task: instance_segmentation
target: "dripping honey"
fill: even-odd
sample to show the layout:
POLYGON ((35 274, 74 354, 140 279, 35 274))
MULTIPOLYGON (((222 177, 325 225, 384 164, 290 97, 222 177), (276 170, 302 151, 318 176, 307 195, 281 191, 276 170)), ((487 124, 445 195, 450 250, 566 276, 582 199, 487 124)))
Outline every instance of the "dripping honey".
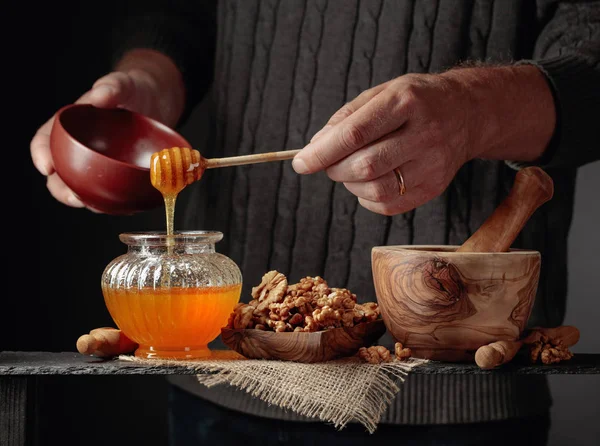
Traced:
MULTIPOLYGON (((210 287, 176 287, 114 288, 103 284, 103 292, 108 310, 119 328, 131 339, 140 345, 135 356, 147 358, 162 358, 187 359, 203 357, 210 354, 207 345, 219 335, 221 327, 225 326, 231 312, 239 300, 242 284, 210 287)), ((178 147, 160 150, 151 156, 150 179, 153 186, 161 192, 165 201, 167 236, 175 235, 173 225, 176 199, 179 193, 189 184, 200 179, 204 171, 204 162, 198 151, 178 147)), ((168 284, 170 278, 168 268, 163 268, 162 283, 168 284)), ((168 237, 167 244, 169 255, 174 253, 168 237)))
POLYGON ((140 344, 135 356, 149 358, 173 358, 182 359, 206 356, 209 352, 207 344, 218 336, 240 296, 241 284, 227 286, 198 288, 168 288, 116 289, 107 287, 103 290, 107 307, 117 326, 131 339, 140 344))
POLYGON ((204 172, 204 161, 199 152, 188 148, 173 147, 161 150, 152 154, 150 174, 151 184, 162 194, 165 203, 166 217, 166 231, 168 236, 173 234, 175 206, 176 199, 178 195, 187 185, 199 180, 204 172))

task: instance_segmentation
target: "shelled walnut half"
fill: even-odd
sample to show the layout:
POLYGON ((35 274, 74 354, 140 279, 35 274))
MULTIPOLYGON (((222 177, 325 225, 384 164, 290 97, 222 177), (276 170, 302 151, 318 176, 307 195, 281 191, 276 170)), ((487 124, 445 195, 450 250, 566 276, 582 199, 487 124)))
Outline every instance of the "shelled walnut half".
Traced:
POLYGON ((326 281, 320 276, 302 278, 298 283, 289 284, 285 275, 274 270, 264 274, 260 284, 252 288, 252 300, 247 304, 239 303, 230 316, 226 328, 243 329, 251 328, 279 332, 313 332, 342 327, 352 327, 359 323, 375 321, 381 316, 376 302, 358 303, 357 296, 348 289, 330 287, 326 281))
POLYGON ((387 362, 391 362, 395 360, 400 361, 404 361, 411 357, 412 353, 410 348, 405 348, 402 343, 396 341, 394 348, 394 355, 384 346, 378 345, 360 348, 357 354, 359 358, 368 363, 375 364, 379 364, 387 362))
POLYGON ((542 335, 539 340, 529 344, 530 359, 532 363, 540 362, 547 365, 552 364, 571 359, 573 357, 573 353, 569 350, 568 346, 564 344, 559 340, 553 339, 547 336, 542 335))
POLYGON ((362 347, 360 348, 357 354, 359 358, 368 363, 373 364, 378 364, 386 362, 390 362, 394 359, 390 351, 384 346, 376 345, 378 346, 362 347))

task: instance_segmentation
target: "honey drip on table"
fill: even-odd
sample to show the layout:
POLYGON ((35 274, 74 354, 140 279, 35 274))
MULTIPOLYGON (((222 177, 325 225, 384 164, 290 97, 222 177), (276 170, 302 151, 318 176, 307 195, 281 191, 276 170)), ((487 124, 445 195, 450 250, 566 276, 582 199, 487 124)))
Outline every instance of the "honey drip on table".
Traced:
POLYGON ((181 191, 188 185, 200 179, 205 171, 205 161, 197 150, 186 148, 175 147, 163 149, 151 155, 150 174, 151 184, 162 193, 165 204, 166 216, 166 229, 168 237, 174 234, 174 218, 176 198, 181 191))

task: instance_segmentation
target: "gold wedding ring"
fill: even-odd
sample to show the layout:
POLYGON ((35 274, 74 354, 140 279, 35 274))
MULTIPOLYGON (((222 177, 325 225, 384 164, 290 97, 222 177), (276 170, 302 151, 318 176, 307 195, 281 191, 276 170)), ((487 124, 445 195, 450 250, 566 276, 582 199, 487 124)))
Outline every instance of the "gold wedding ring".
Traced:
POLYGON ((397 179, 399 188, 399 193, 402 197, 406 192, 406 189, 404 179, 401 172, 399 167, 397 167, 393 170, 397 179))

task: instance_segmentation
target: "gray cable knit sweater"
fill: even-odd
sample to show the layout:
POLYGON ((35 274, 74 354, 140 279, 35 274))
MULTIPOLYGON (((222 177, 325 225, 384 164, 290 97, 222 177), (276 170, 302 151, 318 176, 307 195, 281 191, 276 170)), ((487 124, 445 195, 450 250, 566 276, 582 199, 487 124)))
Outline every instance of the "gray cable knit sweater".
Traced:
MULTIPOLYGON (((556 97, 559 124, 551 146, 539 162, 555 180, 555 197, 535 213, 514 246, 539 250, 543 260, 538 295, 529 324, 553 327, 563 321, 567 288, 567 240, 571 219, 577 167, 600 158, 600 2, 539 0, 226 0, 215 2, 199 1, 172 1, 169 11, 157 5, 145 15, 132 14, 117 37, 119 45, 116 57, 130 47, 148 47, 162 50, 175 60, 184 75, 188 96, 188 113, 208 92, 213 114, 209 144, 201 149, 205 156, 227 156, 302 147, 338 108, 367 88, 408 72, 436 72, 468 60, 510 63, 524 60, 538 65, 545 73, 556 97)), ((322 174, 298 177, 287 162, 211 170, 200 183, 193 185, 188 206, 178 205, 178 213, 185 212, 182 227, 221 230, 226 236, 216 249, 234 259, 244 274, 243 300, 248 301, 250 288, 270 269, 278 269, 294 281, 311 274, 324 276, 332 286, 347 287, 367 302, 375 299, 370 266, 372 246, 399 244, 460 244, 483 222, 509 190, 516 172, 505 163, 475 160, 465 165, 442 195, 409 214, 387 217, 366 211, 348 191, 322 174)), ((383 422, 415 424, 475 422, 546 412, 552 402, 545 379, 540 377, 410 375, 383 422)), ((171 381, 199 396, 237 410, 275 418, 300 419, 296 415, 265 404, 232 388, 205 389, 188 376, 171 381)))

